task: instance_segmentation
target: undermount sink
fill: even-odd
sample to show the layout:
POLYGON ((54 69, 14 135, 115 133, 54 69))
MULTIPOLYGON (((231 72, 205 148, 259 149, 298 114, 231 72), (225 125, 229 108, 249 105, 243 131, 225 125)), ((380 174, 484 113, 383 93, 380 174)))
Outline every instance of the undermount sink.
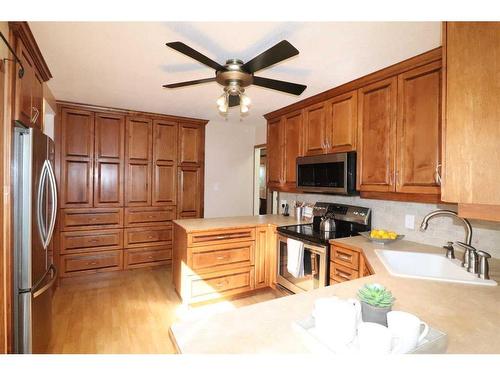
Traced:
POLYGON ((475 275, 468 272, 460 266, 460 261, 448 259, 444 255, 428 253, 422 253, 407 251, 400 251, 375 249, 375 252, 390 274, 396 276, 439 281, 481 285, 496 286, 497 282, 493 280, 484 280, 479 278, 475 275))

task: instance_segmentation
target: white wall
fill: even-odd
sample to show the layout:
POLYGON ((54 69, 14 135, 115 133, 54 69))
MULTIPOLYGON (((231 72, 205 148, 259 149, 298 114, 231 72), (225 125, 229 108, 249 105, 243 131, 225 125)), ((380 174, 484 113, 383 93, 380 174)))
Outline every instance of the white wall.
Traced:
POLYGON ((253 211, 253 158, 255 135, 255 126, 236 119, 225 121, 211 121, 207 124, 206 131, 205 158, 205 217, 218 217, 252 215, 253 211))
POLYGON ((255 145, 265 144, 267 141, 267 123, 264 119, 262 122, 255 125, 255 145))
MULTIPOLYGON (((372 228, 393 230, 406 236, 404 239, 436 246, 442 246, 448 241, 463 241, 465 237, 463 226, 459 220, 446 217, 433 218, 429 223, 428 229, 424 232, 419 231, 420 223, 426 214, 439 208, 457 210, 456 205, 443 205, 401 202, 367 199, 362 199, 358 197, 348 197, 329 195, 280 193, 280 200, 287 200, 290 205, 292 201, 304 201, 308 203, 314 203, 318 201, 333 202, 356 205, 372 208, 372 228), (405 214, 415 215, 415 226, 414 230, 405 228, 405 214)), ((500 223, 475 220, 470 220, 473 230, 472 245, 479 249, 489 252, 494 258, 500 258, 500 223)))

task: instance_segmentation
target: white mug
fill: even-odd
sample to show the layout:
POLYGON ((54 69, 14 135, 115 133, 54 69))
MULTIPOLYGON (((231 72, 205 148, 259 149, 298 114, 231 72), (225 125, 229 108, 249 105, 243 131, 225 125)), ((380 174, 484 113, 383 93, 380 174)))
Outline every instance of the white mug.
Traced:
POLYGON ((317 333, 325 343, 335 346, 343 346, 352 342, 356 334, 356 330, 360 317, 360 313, 361 309, 359 301, 352 299, 341 299, 337 297, 330 297, 326 298, 321 298, 315 301, 314 305, 314 309, 312 314, 315 320, 315 328, 317 333))
POLYGON ((400 350, 400 346, 399 339, 395 339, 389 329, 381 324, 369 322, 361 322, 358 327, 358 343, 361 354, 385 354, 398 353, 400 350))
POLYGON ((409 313, 401 311, 392 311, 387 314, 388 327, 394 337, 398 338, 400 342, 398 353, 408 353, 417 347, 427 335, 429 331, 429 327, 426 323, 421 321, 418 317, 409 313))

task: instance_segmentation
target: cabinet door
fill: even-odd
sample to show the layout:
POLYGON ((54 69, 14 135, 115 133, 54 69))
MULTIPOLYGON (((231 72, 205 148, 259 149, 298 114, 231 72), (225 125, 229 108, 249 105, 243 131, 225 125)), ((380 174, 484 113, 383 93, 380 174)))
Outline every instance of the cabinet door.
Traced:
POLYGON ((204 126, 186 123, 179 123, 179 151, 178 160, 181 165, 192 165, 199 166, 202 164, 204 157, 204 126))
POLYGON ((282 169, 283 171, 283 159, 282 144, 281 117, 268 122, 267 129, 267 182, 268 188, 278 187, 282 184, 283 178, 282 169))
POLYGON ((316 104, 309 107, 304 110, 304 151, 305 155, 313 155, 322 154, 327 152, 327 133, 326 110, 326 105, 324 102, 316 104))
POLYGON ((177 205, 179 218, 198 218, 202 216, 202 197, 201 192, 203 188, 202 183, 201 169, 197 167, 185 166, 180 166, 178 169, 178 201, 177 205))
POLYGON ((440 188, 436 180, 436 171, 440 163, 441 141, 441 62, 435 62, 398 75, 398 109, 397 132, 397 154, 396 191, 407 193, 440 194, 440 188))
POLYGON ((359 141, 358 150, 358 187, 359 191, 390 192, 395 191, 394 179, 395 167, 396 125, 397 103, 397 78, 393 77, 359 89, 358 94, 358 137, 359 141))
POLYGON ((177 123, 160 120, 153 121, 153 175, 152 206, 164 206, 176 204, 176 196, 177 180, 176 171, 177 149, 177 123))
POLYGON ((268 251, 269 241, 268 228, 257 228, 256 232, 255 251, 255 288, 259 288, 269 286, 269 272, 270 270, 268 266, 269 259, 268 258, 268 251))
POLYGON ((94 180, 94 207, 118 207, 123 206, 123 189, 124 179, 123 175, 124 145, 125 121, 124 117, 119 115, 102 113, 97 113, 95 116, 95 157, 94 180))
POLYGON ((297 157, 302 156, 302 111, 297 111, 284 116, 282 127, 283 131, 283 143, 284 177, 284 183, 287 188, 296 188, 296 163, 297 157))
POLYGON ((22 41, 18 39, 17 49, 16 53, 21 61, 24 68, 24 74, 21 79, 17 74, 19 64, 16 68, 16 111, 15 115, 17 120, 27 126, 32 126, 34 113, 32 106, 32 90, 35 79, 35 68, 32 59, 22 41))
POLYGON ((328 153, 355 151, 356 149, 357 127, 357 91, 353 91, 336 97, 327 102, 328 144, 328 153))
POLYGON ((93 173, 94 151, 94 116, 93 112, 68 108, 62 108, 61 113, 61 126, 62 130, 61 143, 61 179, 60 184, 61 208, 77 208, 92 207, 93 203, 93 173))
POLYGON ((31 95, 31 102, 32 110, 34 111, 33 116, 33 125, 37 127, 42 130, 43 126, 43 81, 36 71, 36 69, 34 69, 32 78, 33 76, 31 95))
POLYGON ((147 206, 151 205, 151 178, 152 156, 152 120, 146 118, 134 117, 128 117, 126 121, 125 174, 126 187, 125 196, 125 206, 147 206))

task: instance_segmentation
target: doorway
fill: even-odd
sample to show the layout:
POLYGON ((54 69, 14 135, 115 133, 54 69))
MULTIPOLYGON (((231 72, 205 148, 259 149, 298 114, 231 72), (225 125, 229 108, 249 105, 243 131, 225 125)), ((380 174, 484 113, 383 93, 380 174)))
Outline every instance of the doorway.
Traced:
POLYGON ((268 189, 267 188, 267 151, 266 144, 263 144, 254 146, 254 198, 253 211, 254 215, 262 215, 271 213, 268 207, 270 202, 268 189))

